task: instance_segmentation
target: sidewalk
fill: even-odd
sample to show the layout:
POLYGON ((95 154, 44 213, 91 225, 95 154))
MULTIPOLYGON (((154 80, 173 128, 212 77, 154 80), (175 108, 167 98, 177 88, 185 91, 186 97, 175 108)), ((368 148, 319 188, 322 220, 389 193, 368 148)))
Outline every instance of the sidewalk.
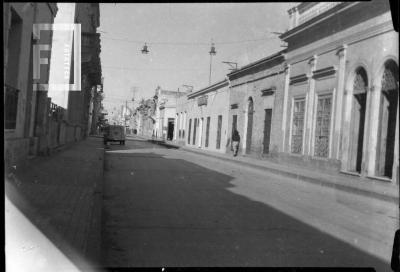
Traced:
MULTIPOLYGON (((38 230, 76 266, 82 271, 90 271, 99 264, 101 252, 101 212, 104 158, 103 142, 100 138, 90 137, 85 140, 76 143, 58 151, 47 157, 36 157, 28 160, 24 166, 15 170, 13 174, 6 175, 5 188, 7 197, 10 201, 34 227, 38 230)), ((40 253, 40 246, 43 242, 42 239, 38 241, 31 238, 34 250, 38 251, 36 255, 40 253)), ((5 216, 11 220, 16 216, 7 210, 5 216)), ((43 267, 47 271, 59 271, 58 267, 43 267)), ((24 260, 26 256, 21 252, 16 258, 24 260)), ((27 226, 8 226, 10 227, 25 230, 27 226)), ((9 245, 13 240, 8 239, 8 246, 18 247, 19 245, 9 245)), ((46 253, 41 258, 49 258, 46 253)), ((13 264, 18 260, 12 260, 13 264)))
POLYGON ((141 136, 136 136, 136 137, 143 139, 172 148, 179 148, 186 151, 207 156, 225 160, 267 171, 280 175, 289 177, 319 185, 329 187, 348 192, 367 196, 399 204, 399 185, 390 183, 389 182, 353 176, 339 173, 335 175, 323 172, 319 172, 309 168, 300 168, 299 166, 284 164, 279 164, 269 161, 266 159, 257 159, 241 156, 233 157, 229 154, 213 152, 180 145, 172 141, 164 141, 159 139, 155 140, 141 136))

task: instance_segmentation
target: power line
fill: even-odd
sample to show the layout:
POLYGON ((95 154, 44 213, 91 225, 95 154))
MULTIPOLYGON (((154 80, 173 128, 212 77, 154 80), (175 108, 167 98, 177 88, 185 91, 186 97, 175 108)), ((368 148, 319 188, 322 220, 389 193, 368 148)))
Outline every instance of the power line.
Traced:
MULTIPOLYGON (((173 45, 194 46, 209 46, 211 42, 152 42, 141 40, 142 41, 136 40, 132 40, 125 38, 119 38, 107 37, 101 36, 101 39, 106 39, 119 41, 131 43, 142 44, 146 43, 150 45, 173 45)), ((272 37, 261 38, 235 41, 219 42, 214 42, 215 46, 219 45, 236 44, 252 42, 265 41, 274 39, 278 38, 276 36, 272 36, 272 37)))
POLYGON ((167 70, 180 70, 178 71, 185 70, 191 70, 196 71, 203 70, 199 68, 196 69, 192 68, 184 68, 186 69, 180 68, 136 68, 126 67, 110 66, 102 65, 102 68, 114 69, 123 70, 141 71, 144 70, 157 70, 162 71, 167 70))

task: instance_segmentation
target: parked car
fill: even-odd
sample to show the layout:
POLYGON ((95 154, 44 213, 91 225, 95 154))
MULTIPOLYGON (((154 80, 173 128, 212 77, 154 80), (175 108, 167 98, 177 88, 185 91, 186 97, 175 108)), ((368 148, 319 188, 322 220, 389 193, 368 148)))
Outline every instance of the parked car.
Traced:
POLYGON ((106 143, 109 142, 118 142, 122 145, 125 145, 125 130, 124 126, 114 125, 110 125, 104 128, 104 145, 108 144, 106 143))

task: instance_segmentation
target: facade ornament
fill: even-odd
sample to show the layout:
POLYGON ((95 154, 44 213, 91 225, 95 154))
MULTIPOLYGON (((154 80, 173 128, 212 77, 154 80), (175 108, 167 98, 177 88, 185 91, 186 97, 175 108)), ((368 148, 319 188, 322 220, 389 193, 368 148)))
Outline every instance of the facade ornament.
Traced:
POLYGON ((340 58, 344 57, 344 56, 346 52, 346 50, 348 46, 345 44, 344 44, 338 48, 336 52, 336 55, 340 58))

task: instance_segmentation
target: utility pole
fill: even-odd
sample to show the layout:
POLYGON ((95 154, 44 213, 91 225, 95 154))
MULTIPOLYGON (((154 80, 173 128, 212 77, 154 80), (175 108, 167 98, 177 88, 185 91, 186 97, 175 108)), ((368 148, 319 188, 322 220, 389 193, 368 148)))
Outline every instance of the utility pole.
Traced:
POLYGON ((127 111, 127 105, 128 101, 126 99, 125 108, 125 114, 124 118, 125 124, 125 135, 127 131, 126 125, 127 121, 127 113, 126 115, 127 111))

